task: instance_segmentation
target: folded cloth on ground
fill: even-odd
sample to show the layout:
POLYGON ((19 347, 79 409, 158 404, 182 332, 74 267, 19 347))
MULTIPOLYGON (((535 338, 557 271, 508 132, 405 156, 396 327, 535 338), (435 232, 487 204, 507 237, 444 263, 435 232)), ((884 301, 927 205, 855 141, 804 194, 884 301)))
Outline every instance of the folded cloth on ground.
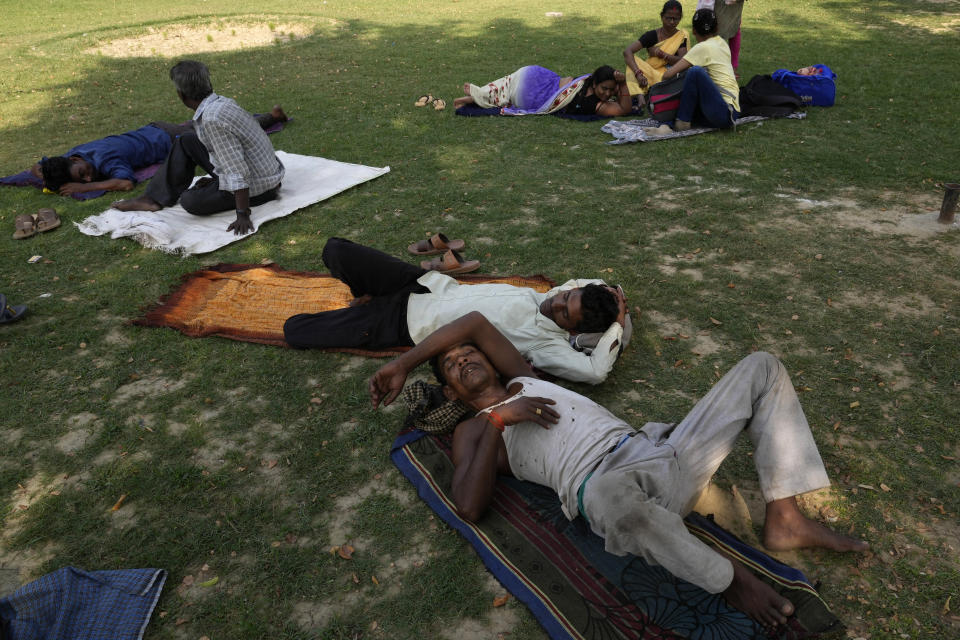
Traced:
POLYGON ((604 551, 603 539, 591 532, 582 517, 569 522, 561 511, 558 495, 550 488, 504 476, 499 477, 490 509, 476 525, 458 517, 450 492, 452 480, 451 436, 434 436, 417 430, 401 433, 393 445, 391 459, 432 509, 470 542, 488 569, 519 600, 525 603, 552 639, 592 639, 619 640, 675 638, 709 638, 715 640, 778 638, 843 637, 844 629, 802 573, 745 544, 709 519, 693 512, 686 520, 688 529, 703 540, 733 555, 764 581, 793 602, 797 612, 774 634, 769 634, 746 615, 728 606, 720 594, 711 594, 633 556, 615 556, 604 551))
POLYGON ((0 636, 6 640, 60 640, 76 638, 99 638, 115 640, 139 640, 143 635, 160 595, 167 573, 161 569, 143 569, 111 570, 88 572, 72 567, 65 567, 25 585, 9 596, 0 599, 0 636))
MULTIPOLYGON (((0 185, 9 186, 30 186, 43 189, 43 181, 32 174, 29 169, 19 173, 4 177, 0 177, 0 185)), ((134 177, 138 184, 152 178, 160 167, 162 163, 155 163, 135 170, 134 177)), ((100 197, 108 192, 104 190, 69 194, 74 199, 83 201, 100 197)), ((286 123, 278 122, 263 130, 268 134, 272 134, 282 130, 286 123)), ((291 117, 287 122, 293 121, 291 117)))
MULTIPOLYGON (((622 121, 612 120, 603 126, 601 130, 612 135, 615 139, 607 142, 607 144, 624 144, 634 142, 649 142, 701 134, 718 130, 713 128, 693 128, 683 131, 673 131, 665 135, 651 135, 643 128, 656 128, 664 124, 651 118, 642 120, 622 121)), ((758 116, 739 117, 735 122, 736 126, 767 120, 769 118, 758 116)), ((806 112, 795 112, 785 117, 791 119, 806 119, 806 112)))
MULTIPOLYGON (((197 216, 189 214, 179 204, 156 212, 131 211, 125 212, 113 208, 75 224, 82 233, 94 236, 110 234, 111 238, 132 237, 146 247, 186 255, 207 253, 253 234, 239 236, 226 229, 237 214, 232 210, 209 216, 197 216)), ((277 199, 252 208, 251 218, 257 231, 264 222, 285 216, 297 210, 328 198, 354 186, 388 173, 389 167, 378 168, 277 151, 277 156, 285 166, 285 176, 277 199)))
MULTIPOLYGON (((286 346, 282 327, 287 318, 300 313, 314 313, 346 307, 353 297, 347 285, 325 273, 285 270, 276 265, 237 265, 221 264, 183 276, 183 283, 132 323, 140 326, 169 327, 193 337, 218 336, 243 341, 286 346)), ((463 283, 502 283, 533 288, 544 293, 554 286, 554 282, 543 276, 515 276, 499 277, 464 273, 456 278, 463 283)), ((388 350, 376 351, 352 349, 334 349, 340 351, 376 357, 390 356, 406 350, 403 346, 388 350)))

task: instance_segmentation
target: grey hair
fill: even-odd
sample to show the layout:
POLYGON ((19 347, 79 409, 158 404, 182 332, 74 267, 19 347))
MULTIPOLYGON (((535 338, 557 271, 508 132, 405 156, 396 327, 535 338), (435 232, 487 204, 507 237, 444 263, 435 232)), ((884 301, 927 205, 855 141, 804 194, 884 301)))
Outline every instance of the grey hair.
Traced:
POLYGON ((202 62, 191 60, 185 60, 179 62, 170 69, 170 77, 178 91, 187 99, 201 101, 213 92, 208 69, 202 62))

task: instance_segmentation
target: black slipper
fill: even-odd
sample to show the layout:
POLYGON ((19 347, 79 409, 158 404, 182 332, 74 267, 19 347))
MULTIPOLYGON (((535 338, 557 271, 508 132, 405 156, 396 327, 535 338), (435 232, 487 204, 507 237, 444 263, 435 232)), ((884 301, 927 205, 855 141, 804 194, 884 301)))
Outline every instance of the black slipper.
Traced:
POLYGON ((26 305, 20 305, 12 306, 8 305, 5 295, 0 294, 0 324, 10 323, 18 320, 26 313, 27 309, 26 305))

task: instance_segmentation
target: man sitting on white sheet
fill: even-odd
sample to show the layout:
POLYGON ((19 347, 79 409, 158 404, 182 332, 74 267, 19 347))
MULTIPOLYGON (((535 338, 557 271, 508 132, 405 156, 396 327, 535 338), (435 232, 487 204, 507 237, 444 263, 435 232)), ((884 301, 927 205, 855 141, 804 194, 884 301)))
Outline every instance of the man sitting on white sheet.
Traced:
POLYGON ((491 501, 498 474, 508 474, 555 489, 567 518, 583 516, 611 554, 635 554, 712 593, 722 593, 727 602, 768 627, 784 624, 794 606, 735 560, 720 555, 687 531, 682 521, 744 430, 755 444, 755 461, 767 507, 762 541, 767 548, 779 550, 816 546, 839 551, 862 551, 868 544, 839 534, 803 516, 796 503, 795 496, 830 484, 793 386, 782 364, 768 353, 752 353, 722 378, 679 424, 648 423, 638 431, 596 403, 563 387, 531 377, 530 368, 513 346, 480 313, 472 313, 441 328, 402 356, 378 370, 368 384, 373 405, 389 404, 402 389, 406 377, 418 364, 430 360, 447 396, 477 409, 478 414, 455 427, 452 454, 455 469, 451 494, 461 516, 473 522, 481 518, 491 501))
POLYGON ((252 116, 234 101, 213 93, 208 70, 203 63, 188 60, 177 63, 169 73, 183 104, 194 111, 195 132, 184 133, 176 138, 164 163, 140 197, 114 202, 112 206, 123 211, 156 211, 179 202, 188 213, 204 216, 235 208, 237 217, 226 229, 240 235, 254 231, 249 208, 276 199, 285 168, 277 157, 267 135, 252 116), (191 186, 198 165, 211 175, 191 186))

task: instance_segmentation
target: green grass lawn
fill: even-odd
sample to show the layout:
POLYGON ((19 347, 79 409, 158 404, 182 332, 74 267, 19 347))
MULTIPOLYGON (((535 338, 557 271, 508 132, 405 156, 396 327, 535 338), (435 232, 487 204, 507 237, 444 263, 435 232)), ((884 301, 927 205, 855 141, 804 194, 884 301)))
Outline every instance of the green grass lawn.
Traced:
MULTIPOLYGON (((604 385, 577 389, 635 422, 677 420, 723 371, 756 348, 778 354, 792 373, 835 488, 806 503, 812 515, 831 507, 841 527, 869 538, 874 551, 858 558, 816 551, 780 555, 821 582, 824 598, 858 638, 949 638, 960 634, 960 444, 960 277, 960 234, 935 222, 944 182, 958 182, 955 66, 960 62, 958 2, 747 2, 744 20, 741 79, 823 61, 839 73, 837 106, 807 116, 662 143, 608 146, 600 125, 552 118, 464 118, 412 106, 427 91, 453 102, 463 81, 484 82, 534 62, 571 75, 622 62, 621 49, 657 22, 661 2, 480 1, 288 2, 269 7, 246 0, 139 3, 53 0, 5 5, 0 32, 0 174, 12 174, 77 143, 158 120, 187 120, 166 73, 178 57, 197 57, 209 65, 216 90, 257 111, 280 101, 296 121, 271 139, 277 149, 390 168, 389 174, 261 228, 255 236, 208 255, 183 258, 144 249, 132 241, 85 237, 70 224, 107 208, 110 197, 82 203, 26 189, 0 189, 0 292, 31 309, 25 321, 0 327, 0 592, 66 564, 85 568, 164 567, 171 574, 146 635, 151 638, 497 638, 542 638, 546 636, 523 605, 492 606, 504 592, 461 538, 435 518, 388 459, 401 411, 372 412, 364 383, 381 362, 349 356, 297 351, 131 326, 127 322, 177 283, 181 275, 210 264, 273 261, 289 269, 319 269, 323 242, 336 234, 402 256, 408 243, 436 230, 467 240, 467 257, 481 259, 484 273, 604 278, 624 285, 637 321, 634 342, 604 385), (22 241, 11 240, 15 215, 54 205, 64 220, 63 228, 22 241), (357 549, 349 561, 329 551, 347 542, 357 549)), ((716 482, 725 491, 735 486, 755 512, 757 484, 746 446, 722 467, 716 482)))

